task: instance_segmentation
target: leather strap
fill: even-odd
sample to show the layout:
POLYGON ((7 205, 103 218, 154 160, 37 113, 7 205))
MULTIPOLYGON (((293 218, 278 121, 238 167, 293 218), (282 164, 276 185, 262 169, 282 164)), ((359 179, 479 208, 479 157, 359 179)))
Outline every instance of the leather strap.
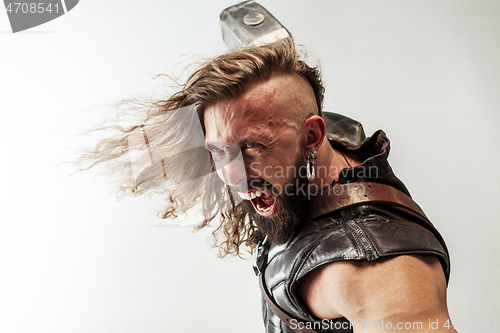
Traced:
MULTIPOLYGON (((422 217, 431 229, 436 230, 422 210, 411 198, 402 192, 390 186, 382 184, 370 182, 359 182, 340 185, 336 185, 330 188, 333 196, 328 200, 318 204, 313 209, 318 213, 313 216, 316 217, 351 206, 361 204, 374 203, 395 205, 403 207, 422 217)), ((267 288, 265 283, 264 274, 267 262, 267 253, 264 259, 265 264, 259 275, 259 283, 262 293, 264 299, 270 308, 281 320, 285 324, 296 333, 321 333, 321 330, 310 329, 304 328, 308 326, 312 328, 312 322, 307 323, 292 316, 282 309, 274 300, 267 288), (292 325, 291 320, 294 320, 292 325), (298 328, 303 326, 303 329, 298 328)))
POLYGON ((286 324, 292 330, 297 333, 319 333, 322 331, 311 329, 307 329, 306 323, 301 320, 295 318, 279 307, 279 306, 271 297, 265 284, 264 276, 263 271, 259 276, 259 282, 260 288, 262 292, 263 297, 267 304, 274 314, 278 316, 282 322, 286 324), (304 327, 303 329, 299 329, 298 327, 304 327), (292 328, 293 325, 296 328, 292 328))
POLYGON ((383 184, 371 182, 358 182, 341 185, 336 185, 326 190, 328 195, 321 195, 321 198, 317 197, 318 199, 311 210, 314 215, 308 218, 315 218, 325 214, 345 208, 350 206, 369 203, 371 204, 375 203, 401 206, 417 214, 426 220, 428 220, 421 208, 407 195, 393 187, 383 184))

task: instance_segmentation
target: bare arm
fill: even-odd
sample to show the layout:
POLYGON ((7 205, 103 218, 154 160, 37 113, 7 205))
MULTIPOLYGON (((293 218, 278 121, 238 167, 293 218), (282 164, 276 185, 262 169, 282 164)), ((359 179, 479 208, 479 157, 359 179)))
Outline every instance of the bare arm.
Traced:
POLYGON ((403 255, 371 262, 361 261, 350 261, 338 262, 325 265, 310 273, 300 281, 297 287, 297 293, 315 316, 324 319, 331 319, 341 317, 345 317, 353 323, 356 333, 393 331, 416 332, 457 332, 453 329, 445 327, 446 322, 451 327, 446 301, 446 284, 445 277, 438 258, 433 256, 413 255, 403 255))

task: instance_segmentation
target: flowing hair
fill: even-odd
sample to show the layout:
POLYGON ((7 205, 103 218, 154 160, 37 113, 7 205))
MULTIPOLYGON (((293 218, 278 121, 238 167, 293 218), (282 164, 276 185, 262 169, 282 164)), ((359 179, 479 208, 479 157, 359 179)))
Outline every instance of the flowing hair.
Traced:
POLYGON ((106 162, 110 171, 120 177, 119 193, 139 195, 150 193, 161 193, 165 198, 165 205, 157 216, 164 218, 174 218, 192 208, 201 207, 204 219, 194 230, 199 230, 209 225, 219 215, 221 222, 213 232, 215 241, 214 246, 219 248, 219 257, 229 254, 240 255, 242 244, 251 252, 264 236, 240 204, 236 204, 231 192, 216 174, 214 162, 205 147, 204 109, 220 101, 240 96, 250 84, 270 78, 275 73, 295 73, 306 79, 313 88, 320 117, 324 92, 319 69, 307 65, 297 50, 293 41, 288 38, 271 44, 235 50, 205 61, 183 84, 179 84, 179 90, 165 100, 151 100, 146 102, 128 101, 123 104, 129 105, 136 120, 135 125, 122 126, 114 125, 98 128, 116 130, 116 135, 99 141, 95 148, 82 155, 78 162, 91 162, 85 169, 106 162))

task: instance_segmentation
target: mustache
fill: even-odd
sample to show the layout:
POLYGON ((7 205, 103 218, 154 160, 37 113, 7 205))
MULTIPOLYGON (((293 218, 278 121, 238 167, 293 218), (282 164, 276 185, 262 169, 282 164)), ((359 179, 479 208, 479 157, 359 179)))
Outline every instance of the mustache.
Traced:
POLYGON ((278 195, 279 194, 277 190, 268 182, 261 178, 259 179, 253 179, 244 183, 234 186, 230 186, 231 191, 234 192, 240 192, 245 193, 249 191, 256 190, 267 191, 273 193, 274 195, 278 195))

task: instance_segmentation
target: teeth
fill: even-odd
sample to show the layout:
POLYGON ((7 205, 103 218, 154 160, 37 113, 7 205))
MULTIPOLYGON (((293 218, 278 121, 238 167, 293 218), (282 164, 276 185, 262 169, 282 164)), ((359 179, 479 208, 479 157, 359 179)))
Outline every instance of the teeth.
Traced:
POLYGON ((239 192, 238 193, 241 198, 245 200, 251 200, 257 198, 255 197, 259 197, 262 195, 262 191, 260 190, 256 190, 258 191, 249 192, 245 193, 239 192))
POLYGON ((267 207, 262 206, 259 204, 257 204, 257 209, 258 207, 259 211, 266 212, 272 211, 271 210, 273 207, 273 205, 270 206, 266 208, 267 207))
MULTIPOLYGON (((247 192, 246 193, 238 192, 238 193, 241 198, 245 200, 251 200, 261 196, 264 193, 260 190, 255 190, 257 191, 247 192)), ((259 203, 256 203, 256 206, 259 211, 263 212, 267 212, 271 211, 274 205, 272 205, 268 207, 264 206, 259 203)))

